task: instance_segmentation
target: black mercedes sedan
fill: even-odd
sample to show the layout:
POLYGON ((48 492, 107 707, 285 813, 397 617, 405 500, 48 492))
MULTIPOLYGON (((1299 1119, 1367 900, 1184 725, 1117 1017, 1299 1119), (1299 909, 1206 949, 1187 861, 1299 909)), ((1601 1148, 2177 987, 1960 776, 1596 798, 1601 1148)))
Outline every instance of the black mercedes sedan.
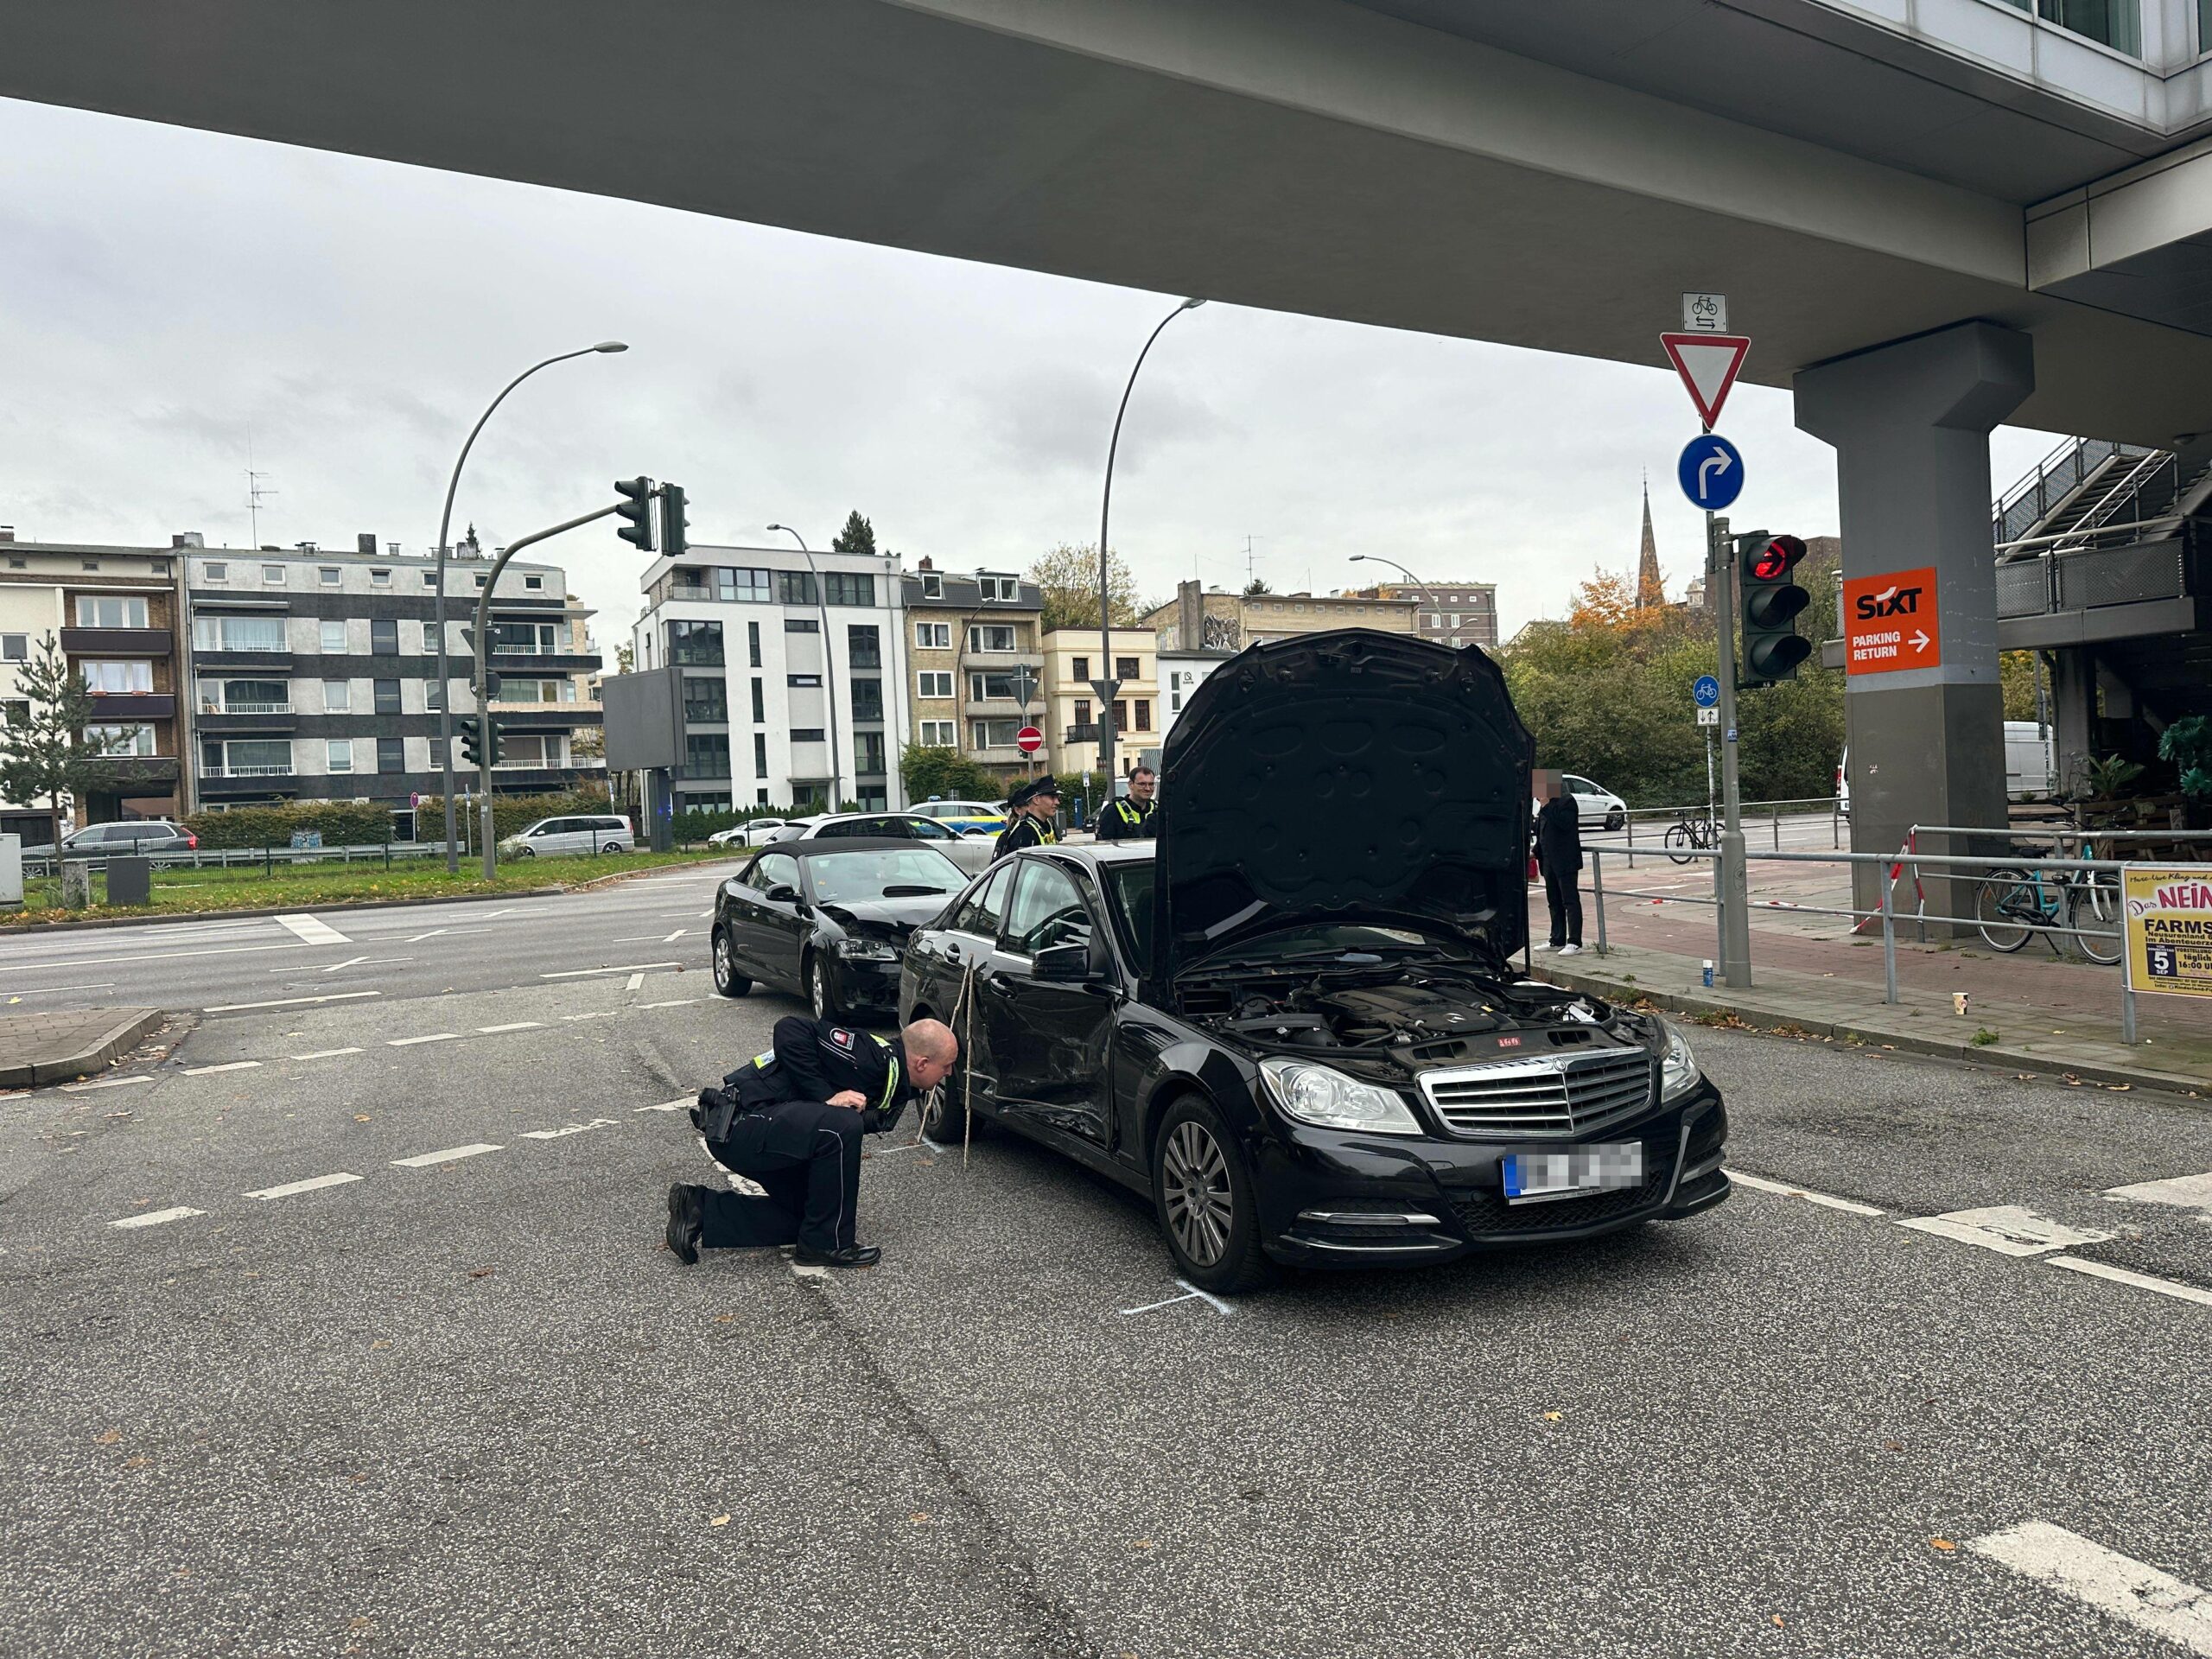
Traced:
POLYGON ((910 939, 899 979, 899 1017, 947 1020, 963 1041, 963 1062, 938 1096, 938 1132, 958 1134, 969 1110, 1075 1157, 1151 1199, 1182 1276, 1209 1291, 1252 1288, 1278 1264, 1341 1267, 1441 1262, 1491 1247, 1574 1239, 1703 1211, 1726 1198, 1725 1107, 1679 1033, 1658 1019, 1522 976, 1510 962, 1525 946, 1530 743, 1495 664, 1479 652, 1353 629, 1250 647, 1205 681, 1167 737, 1163 760, 1164 829, 1155 843, 1029 849, 995 865, 910 939))
POLYGON ((757 854, 742 871, 722 884, 717 893, 710 943, 715 989, 725 996, 744 995, 759 982, 802 995, 819 1018, 858 1017, 895 1010, 900 956, 914 927, 936 917, 969 875, 934 847, 912 841, 849 839, 778 842, 757 854))

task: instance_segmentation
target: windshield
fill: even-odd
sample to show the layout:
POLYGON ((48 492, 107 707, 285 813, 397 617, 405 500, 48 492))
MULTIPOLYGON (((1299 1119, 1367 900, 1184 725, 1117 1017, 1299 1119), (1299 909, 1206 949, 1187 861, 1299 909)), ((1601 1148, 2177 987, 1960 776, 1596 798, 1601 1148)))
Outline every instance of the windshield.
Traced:
POLYGON ((814 856, 805 861, 806 877, 815 900, 833 903, 868 902, 886 898, 921 897, 955 891, 967 880, 961 869, 934 848, 918 847, 859 850, 814 856))

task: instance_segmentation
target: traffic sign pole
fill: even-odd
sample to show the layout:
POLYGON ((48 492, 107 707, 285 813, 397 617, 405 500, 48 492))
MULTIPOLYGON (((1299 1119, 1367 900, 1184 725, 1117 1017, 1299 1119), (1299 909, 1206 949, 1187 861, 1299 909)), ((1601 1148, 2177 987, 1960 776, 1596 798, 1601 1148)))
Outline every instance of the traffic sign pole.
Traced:
POLYGON ((1719 652, 1719 716, 1723 733, 1721 749, 1722 824, 1716 893, 1719 904, 1719 963, 1722 984, 1733 988, 1749 988, 1751 984, 1749 950, 1745 845, 1741 826, 1737 697, 1736 563, 1727 520, 1707 512, 1707 594, 1717 594, 1717 639, 1719 652))

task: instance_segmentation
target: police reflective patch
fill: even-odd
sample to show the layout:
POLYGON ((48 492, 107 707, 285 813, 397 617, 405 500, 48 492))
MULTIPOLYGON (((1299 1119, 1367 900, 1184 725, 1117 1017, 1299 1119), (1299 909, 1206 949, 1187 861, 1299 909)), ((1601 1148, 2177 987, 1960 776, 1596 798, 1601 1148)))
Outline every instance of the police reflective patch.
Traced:
POLYGON ((855 1039, 852 1031, 842 1028, 835 1028, 829 1033, 831 1042, 842 1048, 851 1049, 855 1039))

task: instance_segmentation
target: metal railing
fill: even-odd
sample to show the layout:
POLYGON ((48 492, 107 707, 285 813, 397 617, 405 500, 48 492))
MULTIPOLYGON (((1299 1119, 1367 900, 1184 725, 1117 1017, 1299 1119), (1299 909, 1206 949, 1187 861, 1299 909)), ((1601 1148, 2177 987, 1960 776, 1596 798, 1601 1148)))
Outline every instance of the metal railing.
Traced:
POLYGON ((268 702, 225 701, 204 697, 200 701, 200 712, 204 715, 257 715, 291 714, 294 707, 288 702, 268 702))
POLYGON ((84 863, 95 872, 104 872, 111 857, 143 856, 156 870, 258 866, 273 872, 275 866, 327 861, 391 863, 393 860, 444 855, 444 842, 439 841, 380 843, 297 849, 275 847, 190 849, 135 854, 124 848, 98 855, 66 854, 60 861, 49 856, 25 855, 22 865, 26 878, 56 874, 59 863, 84 863))
MULTIPOLYGON (((1834 848, 1841 848, 1841 830, 1849 819, 1839 798, 1802 798, 1740 803, 1739 810, 1748 839, 1756 825, 1768 828, 1774 849, 1780 849, 1782 824, 1786 821, 1827 817, 1834 848)), ((1720 804, 1717 801, 1685 805, 1628 809, 1623 830, 1605 833, 1624 833, 1629 847, 1640 847, 1637 836, 1639 827, 1646 832, 1645 841, 1655 847, 1662 846, 1666 830, 1684 820, 1709 821, 1717 828, 1720 818, 1720 804), (1656 836, 1648 833, 1655 828, 1660 832, 1656 836)))
POLYGON ((2156 453, 2139 446, 2122 445, 2103 439, 2069 439, 2058 447, 1993 505, 1993 543, 2015 541, 2082 485, 2115 455, 2143 455, 2156 453))
POLYGON ((225 766, 200 766, 199 774, 205 778, 286 777, 295 775, 293 766, 289 764, 225 766))

